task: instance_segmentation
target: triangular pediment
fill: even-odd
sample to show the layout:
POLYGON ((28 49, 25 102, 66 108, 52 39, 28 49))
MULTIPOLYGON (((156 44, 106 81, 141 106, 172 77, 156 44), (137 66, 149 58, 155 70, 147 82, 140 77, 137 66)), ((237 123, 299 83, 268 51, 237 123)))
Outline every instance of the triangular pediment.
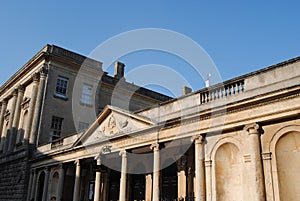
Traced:
POLYGON ((118 108, 110 106, 107 106, 96 120, 79 139, 75 142, 73 146, 82 145, 88 145, 111 139, 117 138, 122 136, 131 134, 152 127, 156 123, 146 118, 118 108))

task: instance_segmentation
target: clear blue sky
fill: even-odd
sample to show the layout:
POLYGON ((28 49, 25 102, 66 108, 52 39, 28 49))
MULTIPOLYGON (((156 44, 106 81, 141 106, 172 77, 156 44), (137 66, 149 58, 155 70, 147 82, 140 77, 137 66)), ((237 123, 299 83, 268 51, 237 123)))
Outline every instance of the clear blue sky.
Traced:
MULTIPOLYGON (((131 0, 125 1, 80 1, 76 0, 68 1, 7 1, 0 1, 0 24, 1 28, 0 35, 1 44, 0 53, 1 62, 0 81, 1 85, 47 43, 57 45, 82 54, 87 55, 97 46, 114 35, 130 30, 142 28, 160 28, 173 30, 189 37, 203 47, 212 58, 220 72, 224 80, 256 70, 300 55, 300 27, 299 23, 300 17, 300 1, 198 1, 191 1, 160 0, 142 1, 131 0)), ((131 61, 139 60, 138 65, 142 65, 151 63, 150 59, 140 60, 137 54, 135 59, 125 59, 127 66, 134 66, 138 64, 131 61)))

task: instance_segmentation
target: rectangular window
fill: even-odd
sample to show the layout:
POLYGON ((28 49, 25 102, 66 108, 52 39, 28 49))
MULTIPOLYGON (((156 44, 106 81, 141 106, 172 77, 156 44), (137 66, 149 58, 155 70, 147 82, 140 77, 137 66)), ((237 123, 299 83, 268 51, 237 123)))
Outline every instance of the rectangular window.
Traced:
POLYGON ((89 124, 84 122, 79 122, 79 125, 78 130, 80 131, 84 130, 88 128, 89 124))
POLYGON ((68 79, 69 78, 63 78, 65 77, 58 76, 56 86, 56 95, 58 95, 66 97, 67 95, 68 79))
POLYGON ((91 105, 92 103, 92 101, 93 89, 91 85, 84 84, 82 90, 81 102, 82 104, 91 105))
POLYGON ((63 122, 63 118, 58 117, 54 116, 52 117, 51 128, 51 135, 50 137, 51 141, 55 140, 61 137, 62 126, 63 122))

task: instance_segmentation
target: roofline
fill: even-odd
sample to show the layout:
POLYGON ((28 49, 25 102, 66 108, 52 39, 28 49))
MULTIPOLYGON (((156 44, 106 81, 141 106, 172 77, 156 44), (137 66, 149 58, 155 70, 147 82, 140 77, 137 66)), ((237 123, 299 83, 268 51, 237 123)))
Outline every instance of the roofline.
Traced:
POLYGON ((191 96, 204 91, 208 91, 212 90, 221 86, 227 85, 227 84, 248 78, 254 75, 260 74, 274 69, 280 67, 300 61, 300 56, 293 58, 271 65, 255 71, 227 80, 223 82, 212 85, 213 86, 203 88, 198 90, 179 97, 166 101, 156 104, 156 106, 151 106, 138 110, 134 111, 134 113, 139 113, 145 111, 146 111, 152 108, 157 107, 171 103, 189 96, 191 96))

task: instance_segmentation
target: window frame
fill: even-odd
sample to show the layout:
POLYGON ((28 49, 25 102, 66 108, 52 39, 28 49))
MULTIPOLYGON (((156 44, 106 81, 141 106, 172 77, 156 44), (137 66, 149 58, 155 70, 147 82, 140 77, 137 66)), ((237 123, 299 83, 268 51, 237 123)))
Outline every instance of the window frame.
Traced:
POLYGON ((84 83, 82 86, 81 96, 80 101, 81 104, 90 106, 92 105, 93 95, 93 86, 89 84, 84 83), (90 92, 91 93, 87 93, 88 90, 85 90, 85 87, 89 87, 91 89, 90 92))
POLYGON ((55 96, 63 98, 67 98, 68 94, 69 78, 59 75, 58 75, 56 80, 55 89, 55 96), (60 87, 59 84, 59 80, 61 80, 61 82, 66 82, 66 86, 62 86, 61 87, 62 83, 60 83, 60 87))
POLYGON ((63 124, 64 118, 56 116, 52 116, 50 128, 50 140, 51 142, 57 140, 55 139, 59 139, 59 138, 63 136, 61 136, 63 128, 63 124), (54 120, 58 120, 55 124, 54 120))

